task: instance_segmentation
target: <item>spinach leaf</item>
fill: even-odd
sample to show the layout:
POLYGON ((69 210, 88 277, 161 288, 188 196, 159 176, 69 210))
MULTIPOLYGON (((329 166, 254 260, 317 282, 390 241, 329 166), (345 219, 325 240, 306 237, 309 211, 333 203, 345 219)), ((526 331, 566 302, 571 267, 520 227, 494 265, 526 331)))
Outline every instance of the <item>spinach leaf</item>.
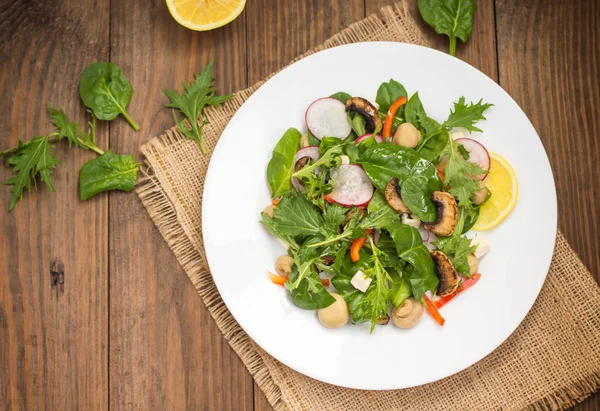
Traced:
POLYGON ((382 228, 394 222, 399 220, 399 214, 389 206, 387 207, 383 207, 376 211, 369 212, 367 216, 361 221, 359 226, 362 228, 368 228, 377 229, 382 228))
POLYGON ((475 0, 418 0, 418 5, 420 13, 424 20, 439 34, 444 34, 448 36, 450 40, 449 54, 454 56, 456 51, 456 39, 457 37, 464 43, 468 40, 472 32, 473 24, 473 17, 475 9, 475 0))
POLYGON ((412 290, 409 281, 401 275, 395 271, 391 271, 390 275, 392 279, 391 282, 391 301, 394 306, 397 307, 403 303, 406 299, 412 296, 412 290))
POLYGON ((343 297, 347 304, 352 320, 352 322, 356 324, 363 323, 369 320, 368 303, 367 305, 364 301, 365 294, 355 288, 351 283, 352 275, 337 274, 331 281, 339 294, 343 297))
POLYGON ((365 119, 360 115, 356 113, 348 113, 347 115, 348 121, 349 121, 353 131, 356 135, 358 137, 362 136, 362 135, 366 134, 365 119))
POLYGON ((397 222, 386 227, 396 245, 396 249, 399 257, 409 263, 413 269, 407 269, 403 274, 411 286, 413 294, 416 299, 420 299, 424 293, 437 287, 439 281, 434 271, 434 266, 428 250, 422 243, 422 239, 418 231, 413 227, 397 222))
POLYGON ((292 189, 291 178, 294 166, 293 161, 294 156, 298 149, 301 137, 300 133, 296 128, 291 128, 286 131, 277 144, 273 151, 271 159, 267 167, 267 180, 271 190, 272 198, 277 198, 288 192, 292 189))
POLYGON ((420 130, 423 137, 427 136, 435 132, 441 128, 441 125, 433 119, 427 116, 419 96, 418 93, 413 94, 406 104, 405 115, 406 121, 411 123, 420 130))
POLYGON ((431 161, 438 159, 448 143, 449 134, 447 132, 443 131, 427 138, 427 135, 425 138, 424 143, 417 148, 419 154, 424 158, 431 161))
POLYGON ((391 179, 398 178, 400 184, 407 178, 412 175, 421 175, 427 179, 426 192, 430 194, 435 190, 441 190, 441 182, 435 166, 430 162, 422 158, 416 151, 400 146, 392 144, 379 144, 368 148, 362 152, 358 163, 362 165, 365 171, 377 189, 384 191, 386 186, 391 179))
POLYGON ((79 177, 79 183, 80 199, 85 200, 101 192, 112 190, 117 190, 129 192, 134 188, 140 164, 135 161, 133 155, 118 155, 113 153, 109 150, 96 159, 93 159, 84 164, 80 170, 79 177))
POLYGON ((333 94, 330 97, 338 100, 345 104, 346 104, 347 101, 353 97, 349 94, 345 92, 338 92, 333 94))
MULTIPOLYGON (((403 85, 396 81, 392 79, 389 80, 391 81, 382 83, 378 89, 376 97, 376 101, 379 106, 379 112, 386 114, 388 110, 393 102, 402 96, 407 96, 407 93, 403 85)), ((397 112, 397 116, 401 116, 403 111, 402 105, 397 112)))
POLYGON ((432 192, 428 192, 427 187, 427 178, 421 175, 412 175, 405 179, 401 186, 402 199, 406 205, 411 211, 411 213, 415 215, 421 220, 425 222, 434 222, 437 216, 437 209, 435 205, 430 199, 432 192))
POLYGON ((320 144, 320 140, 318 139, 308 130, 307 132, 308 140, 310 146, 319 146, 320 144))
POLYGON ((387 201, 383 192, 379 190, 376 190, 371 200, 368 205, 368 212, 371 213, 376 212, 382 209, 387 209, 394 210, 388 205, 387 201))
POLYGON ((79 90, 81 98, 85 106, 91 109, 97 118, 103 120, 112 120, 120 114, 125 118, 135 131, 139 130, 139 126, 127 113, 126 108, 132 97, 133 93, 133 89, 131 85, 124 75, 121 69, 115 63, 101 62, 96 62, 87 66, 80 77, 79 90))

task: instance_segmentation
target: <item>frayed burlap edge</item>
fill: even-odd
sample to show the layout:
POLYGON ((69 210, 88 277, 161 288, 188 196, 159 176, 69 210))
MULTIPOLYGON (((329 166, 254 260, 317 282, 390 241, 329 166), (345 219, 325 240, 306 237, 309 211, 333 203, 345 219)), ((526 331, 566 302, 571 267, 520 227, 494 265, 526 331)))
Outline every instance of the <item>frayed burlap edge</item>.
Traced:
MULTIPOLYGON (((278 411, 288 409, 279 387, 275 382, 257 346, 243 331, 229 312, 221 298, 206 264, 202 243, 194 245, 179 219, 178 214, 186 211, 178 208, 168 198, 178 198, 177 193, 167 193, 153 174, 152 168, 147 161, 142 168, 142 177, 138 183, 137 191, 140 198, 157 227, 196 289, 224 336, 242 360, 271 405, 278 411)), ((416 25, 399 5, 384 8, 380 12, 352 25, 328 40, 322 45, 300 56, 294 61, 327 48, 359 41, 368 41, 373 39, 372 34, 393 25, 403 30, 402 34, 407 42, 426 45, 427 42, 416 25)), ((600 387, 600 372, 563 388, 528 406, 531 410, 554 410, 569 407, 586 398, 600 387)), ((267 80, 264 80, 247 89, 241 91, 221 108, 212 108, 206 111, 209 122, 218 124, 228 120, 250 95, 267 80)), ((167 176, 169 171, 164 164, 160 164, 160 150, 183 138, 177 129, 173 128, 143 146, 141 150, 144 156, 158 159, 158 165, 167 176)), ((564 241, 560 232, 558 241, 564 241)))

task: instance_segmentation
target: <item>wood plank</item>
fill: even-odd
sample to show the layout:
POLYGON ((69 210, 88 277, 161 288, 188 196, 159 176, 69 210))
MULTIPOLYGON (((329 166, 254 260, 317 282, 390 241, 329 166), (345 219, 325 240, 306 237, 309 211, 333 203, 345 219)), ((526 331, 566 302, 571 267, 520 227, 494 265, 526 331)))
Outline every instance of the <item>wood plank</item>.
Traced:
MULTIPOLYGON (((508 0, 496 0, 498 23, 500 84, 518 102, 530 119, 538 132, 550 159, 555 178, 559 213, 558 225, 586 266, 600 279, 600 215, 598 211, 600 181, 597 177, 600 171, 600 146, 599 141, 600 125, 598 96, 600 92, 600 26, 600 3, 594 0, 578 2, 576 6, 566 0, 538 0, 518 3, 508 0)), ((600 394, 597 394, 576 409, 583 410, 597 409, 600 403, 600 394)))
MULTIPOLYGON (((108 409, 107 264, 108 207, 106 197, 100 197, 84 202, 78 200, 78 170, 94 153, 60 144, 54 153, 62 162, 53 173, 56 194, 39 182, 37 191, 26 193, 11 214, 7 212, 10 194, 7 186, 0 187, 0 336, 0 408, 7 410, 108 409), (50 274, 54 260, 60 262, 62 274, 50 274)), ((78 95, 79 74, 91 62, 108 58, 109 0, 100 0, 87 4, 74 0, 58 2, 4 2, 0 7, 0 81, 3 97, 0 102, 0 150, 16 144, 18 139, 29 140, 35 135, 44 135, 53 131, 46 108, 47 101, 64 108, 70 119, 85 122, 85 113, 78 95)), ((107 146, 109 129, 103 124, 98 127, 98 145, 107 146)), ((0 181, 13 176, 8 168, 0 167, 0 181)))
MULTIPOLYGON (((136 195, 115 192, 110 194, 110 406, 114 409, 182 410, 189 409, 248 410, 252 408, 252 378, 222 336, 184 272, 152 223, 136 195)), ((163 0, 147 2, 112 2, 111 25, 111 60, 119 64, 132 82, 135 92, 130 107, 132 116, 142 127, 136 134, 122 119, 111 124, 111 148, 118 153, 135 153, 139 159, 138 148, 149 139, 175 124, 170 110, 162 107, 167 101, 162 88, 181 90, 181 82, 190 81, 210 60, 215 59, 214 73, 219 91, 229 92, 246 87, 245 14, 224 28, 204 33, 193 32, 180 26, 171 18, 163 0)))
MULTIPOLYGON (((288 2, 269 0, 258 0, 247 3, 246 10, 248 20, 247 33, 248 78, 249 84, 253 84, 261 80, 275 71, 279 70, 297 56, 322 43, 327 39, 352 23, 364 17, 364 4, 362 0, 335 0, 327 3, 326 7, 319 0, 311 0, 288 2)), ((254 410, 259 411, 273 410, 262 392, 255 383, 254 394, 254 410)))
MULTIPOLYGON (((496 42, 494 18, 494 0, 477 0, 473 26, 473 32, 468 42, 464 44, 459 41, 457 43, 457 53, 456 57, 467 62, 480 70, 496 81, 498 78, 497 71, 496 50, 496 42)), ((402 0, 401 2, 408 10, 410 14, 415 20, 431 42, 433 47, 444 52, 448 52, 449 41, 447 36, 436 34, 434 30, 423 21, 419 13, 416 0, 402 0)), ((367 15, 375 13, 382 7, 399 2, 396 0, 365 0, 366 12, 367 15)))

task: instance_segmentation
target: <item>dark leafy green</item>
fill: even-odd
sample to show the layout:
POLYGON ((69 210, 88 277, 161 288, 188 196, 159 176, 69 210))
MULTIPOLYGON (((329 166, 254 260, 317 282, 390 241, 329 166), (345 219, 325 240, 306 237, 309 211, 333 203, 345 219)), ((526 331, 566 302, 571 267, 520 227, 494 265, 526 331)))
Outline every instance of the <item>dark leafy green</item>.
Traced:
POLYGON ((468 40, 472 32, 473 24, 473 17, 475 9, 475 0, 419 0, 418 5, 421 16, 438 34, 444 34, 448 36, 450 40, 449 54, 454 56, 456 51, 456 39, 457 37, 464 43, 468 40))
POLYGON ((391 280, 391 285, 390 289, 391 293, 391 300, 392 304, 396 307, 400 305, 408 298, 412 296, 412 290, 409 281, 396 271, 390 271, 391 280))
POLYGON ((390 180, 398 177, 400 184, 411 175, 421 175, 427 179, 426 192, 430 195, 433 191, 441 189, 441 182, 435 166, 429 161, 422 158, 418 153, 413 150, 396 145, 390 144, 380 144, 367 148, 361 155, 359 161, 376 188, 383 191, 390 180))
POLYGON ((334 98, 345 104, 348 100, 352 98, 353 97, 349 94, 345 92, 338 92, 333 94, 329 97, 334 98))
POLYGON ((101 192, 112 190, 117 190, 129 192, 134 188, 137 177, 140 164, 135 161, 133 155, 118 155, 113 153, 109 150, 97 158, 89 161, 80 168, 79 178, 80 200, 86 200, 101 192))
POLYGON ((386 227, 396 245, 396 249, 398 254, 401 259, 409 263, 412 269, 408 269, 404 272, 404 276, 411 286, 413 295, 416 299, 420 299, 425 292, 436 288, 439 282, 434 270, 433 262, 427 249, 422 243, 422 239, 418 231, 413 227, 399 223, 394 223, 386 227))
POLYGON ((305 262, 299 268, 295 266, 286 284, 286 288, 289 295, 295 305, 303 309, 310 310, 316 310, 324 308, 332 304, 335 300, 333 296, 328 292, 322 284, 318 275, 312 266, 311 262, 305 262))
MULTIPOLYGON (((403 85, 396 81, 392 79, 389 80, 391 81, 382 83, 377 91, 376 100, 377 104, 379 104, 379 112, 386 113, 390 107, 392 103, 402 96, 407 96, 407 93, 403 85)), ((402 116, 403 108, 402 105, 396 114, 398 116, 402 116)))
POLYGON ((301 137, 301 133, 295 128, 290 128, 284 134, 274 148, 271 159, 267 167, 267 180, 271 190, 272 198, 277 198, 292 190, 291 179, 294 167, 293 158, 299 147, 301 137))
POLYGON ((114 120, 120 113, 127 120, 134 130, 139 130, 139 126, 129 115, 126 109, 133 95, 133 89, 131 85, 124 75, 121 69, 115 63, 101 62, 96 62, 87 66, 84 70, 81 76, 79 86, 80 96, 85 106, 92 110, 96 118, 103 120, 114 120))
POLYGON ((437 210, 435 205, 431 200, 431 193, 428 189, 428 179, 421 175, 412 175, 403 180, 401 187, 402 199, 407 206, 411 211, 412 214, 417 216, 421 220, 425 222, 434 222, 437 216, 437 210))
POLYGON ((284 196, 278 204, 274 215, 272 227, 279 233, 295 237, 297 236, 322 235, 324 228, 324 219, 314 205, 303 196, 299 194, 294 196, 284 196))
POLYGON ((195 74, 195 80, 187 84, 183 84, 184 92, 180 95, 177 91, 163 90, 171 102, 164 106, 174 108, 173 113, 176 123, 180 131, 189 138, 199 143, 202 153, 207 153, 207 148, 202 137, 202 133, 203 127, 209 122, 204 117, 199 125, 199 120, 206 106, 219 106, 227 100, 234 96, 232 95, 215 95, 214 79, 212 75, 213 62, 209 62, 200 74, 195 74), (181 121, 174 110, 178 110, 184 117, 181 121))
POLYGON ((52 181, 51 175, 51 171, 59 162, 53 154, 54 144, 50 141, 49 136, 38 136, 25 143, 19 140, 18 145, 14 148, 4 151, 1 155, 6 155, 10 154, 6 161, 6 165, 12 167, 12 171, 17 174, 3 183, 6 185, 11 185, 11 195, 9 207, 10 212, 22 197, 24 190, 30 191, 31 183, 37 188, 36 179, 38 178, 42 181, 49 187, 51 191, 55 191, 52 181))

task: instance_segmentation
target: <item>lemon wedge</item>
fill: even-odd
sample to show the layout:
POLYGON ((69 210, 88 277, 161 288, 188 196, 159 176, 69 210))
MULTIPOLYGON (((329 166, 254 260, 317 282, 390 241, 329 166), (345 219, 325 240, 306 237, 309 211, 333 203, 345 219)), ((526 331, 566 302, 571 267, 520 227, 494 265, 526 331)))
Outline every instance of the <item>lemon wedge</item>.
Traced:
POLYGON ((486 230, 494 227, 504 220, 513 209, 516 203, 518 196, 518 184, 516 175, 513 169, 506 159, 495 153, 490 153, 491 164, 488 176, 485 182, 487 188, 491 191, 492 195, 488 201, 481 207, 479 217, 472 229, 478 231, 486 230))
POLYGON ((225 25, 238 17, 245 7, 246 0, 166 0, 167 6, 171 15, 178 23, 187 28, 198 31, 205 31, 214 29, 225 25))

